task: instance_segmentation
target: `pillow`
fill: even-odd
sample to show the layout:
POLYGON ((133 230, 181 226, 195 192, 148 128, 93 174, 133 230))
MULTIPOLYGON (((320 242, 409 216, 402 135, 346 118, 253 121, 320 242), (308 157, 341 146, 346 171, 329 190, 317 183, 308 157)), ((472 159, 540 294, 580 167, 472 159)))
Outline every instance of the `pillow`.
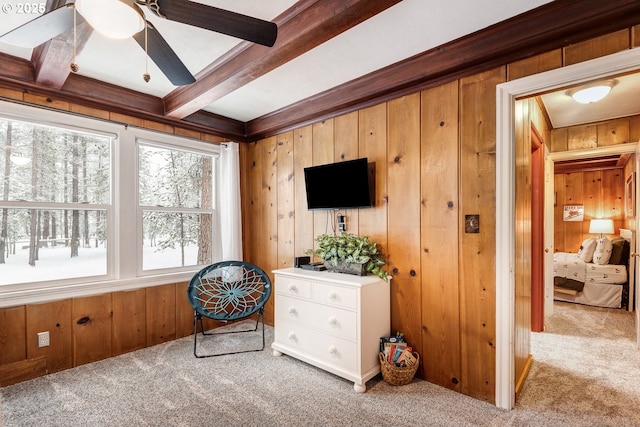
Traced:
POLYGON ((630 259, 630 242, 626 240, 625 241, 623 245, 622 253, 620 263, 621 264, 627 265, 629 263, 630 259))
POLYGON ((612 250, 612 242, 606 237, 604 236, 597 241, 597 245, 593 255, 593 264, 604 265, 608 264, 611 256, 612 250))
POLYGON ((589 238, 584 240, 578 251, 578 258, 585 262, 591 262, 597 245, 597 242, 595 238, 589 238))
POLYGON ((611 242, 612 244, 612 250, 609 262, 609 264, 613 264, 618 265, 623 263, 622 260, 623 251, 625 243, 625 239, 621 237, 613 238, 611 242))

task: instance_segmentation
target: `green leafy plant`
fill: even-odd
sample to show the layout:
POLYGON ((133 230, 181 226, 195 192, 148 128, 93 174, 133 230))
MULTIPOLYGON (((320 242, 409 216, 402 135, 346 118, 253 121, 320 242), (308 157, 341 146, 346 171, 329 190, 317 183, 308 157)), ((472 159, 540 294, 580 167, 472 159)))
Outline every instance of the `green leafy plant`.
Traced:
POLYGON ((357 236, 350 233, 344 232, 340 235, 335 235, 323 234, 316 237, 316 249, 307 249, 306 254, 310 255, 312 254, 332 265, 337 266, 339 261, 343 261, 346 263, 364 264, 366 271, 379 277, 386 281, 388 278, 387 272, 382 268, 386 263, 379 250, 376 242, 372 240, 367 236, 357 236))

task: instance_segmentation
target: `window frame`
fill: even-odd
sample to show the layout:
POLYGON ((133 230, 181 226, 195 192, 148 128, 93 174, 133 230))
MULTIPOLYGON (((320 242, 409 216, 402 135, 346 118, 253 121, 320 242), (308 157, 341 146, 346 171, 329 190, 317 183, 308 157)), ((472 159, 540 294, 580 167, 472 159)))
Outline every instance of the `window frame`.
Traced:
MULTIPOLYGON (((60 127, 90 134, 111 137, 111 195, 110 204, 107 208, 108 233, 107 242, 107 275, 4 285, 0 285, 0 307, 4 307, 132 289, 188 281, 199 267, 195 266, 182 269, 152 270, 142 271, 142 260, 137 253, 138 231, 142 224, 138 220, 138 140, 156 143, 163 147, 183 149, 213 155, 217 160, 220 150, 217 144, 177 135, 135 127, 128 124, 99 119, 15 102, 0 100, 0 116, 7 119, 48 126, 60 127)), ((7 202, 8 207, 51 207, 49 203, 33 203, 7 202)), ((218 206, 219 178, 215 173, 214 206, 218 206)), ((213 247, 218 246, 214 240, 213 247)))
MULTIPOLYGON (((211 155, 212 159, 212 179, 214 183, 212 190, 212 208, 161 207, 141 205, 139 198, 140 194, 138 186, 140 181, 136 175, 136 213, 137 223, 142 231, 143 211, 170 212, 201 213, 211 214, 212 218, 212 223, 217 223, 218 219, 219 193, 217 185, 219 180, 218 169, 219 171, 219 152, 213 153, 209 150, 203 150, 190 144, 185 144, 186 141, 170 146, 166 143, 159 141, 158 135, 153 135, 151 139, 139 137, 136 138, 136 170, 139 163, 139 147, 144 146, 165 149, 171 149, 204 155, 211 155)), ((136 243, 138 264, 137 267, 137 276, 146 276, 167 273, 175 273, 187 271, 192 273, 199 270, 205 266, 201 265, 143 270, 143 236, 141 231, 137 233, 137 239, 136 243)), ((217 249, 219 245, 214 244, 215 235, 211 235, 213 260, 220 258, 220 254, 217 249)))

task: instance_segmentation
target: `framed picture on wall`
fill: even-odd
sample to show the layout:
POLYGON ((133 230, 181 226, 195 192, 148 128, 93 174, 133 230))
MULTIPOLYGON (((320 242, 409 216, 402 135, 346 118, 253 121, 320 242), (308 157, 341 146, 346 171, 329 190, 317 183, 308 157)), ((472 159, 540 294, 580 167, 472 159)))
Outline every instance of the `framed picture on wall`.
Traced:
POLYGON ((631 218, 635 216, 635 178, 636 172, 632 172, 629 176, 626 181, 625 192, 625 213, 627 218, 631 218))
POLYGON ((584 221, 584 205, 564 205, 563 214, 563 221, 584 221))

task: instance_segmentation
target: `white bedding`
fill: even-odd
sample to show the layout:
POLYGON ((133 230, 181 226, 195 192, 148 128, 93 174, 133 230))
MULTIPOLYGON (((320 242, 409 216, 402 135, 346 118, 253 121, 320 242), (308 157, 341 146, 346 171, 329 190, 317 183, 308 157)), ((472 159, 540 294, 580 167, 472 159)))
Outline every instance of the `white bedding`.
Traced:
POLYGON ((585 282, 587 269, 586 267, 586 263, 578 258, 578 254, 574 253, 556 252, 558 253, 554 253, 554 277, 558 277, 569 278, 581 282, 585 282))
POLYGON ((559 252, 554 254, 554 277, 561 277, 568 278, 586 283, 623 284, 627 281, 627 270, 625 265, 616 265, 610 264, 602 265, 582 262, 576 253, 569 253, 559 252))
POLYGON ((574 295, 567 294, 559 292, 554 292, 554 300, 576 303, 593 306, 611 308, 622 308, 622 296, 623 286, 617 285, 594 283, 585 283, 582 292, 578 292, 574 295))
POLYGON ((628 280, 627 273, 626 265, 614 265, 612 264, 602 265, 587 263, 586 268, 586 272, 585 283, 619 284, 623 284, 628 280))
POLYGON ((572 279, 577 281, 584 282, 584 289, 574 294, 558 291, 554 292, 554 299, 556 300, 610 308, 622 308, 622 301, 623 285, 628 279, 626 266, 613 264, 601 265, 583 262, 578 258, 578 254, 558 252, 554 254, 554 277, 563 277, 572 279))

